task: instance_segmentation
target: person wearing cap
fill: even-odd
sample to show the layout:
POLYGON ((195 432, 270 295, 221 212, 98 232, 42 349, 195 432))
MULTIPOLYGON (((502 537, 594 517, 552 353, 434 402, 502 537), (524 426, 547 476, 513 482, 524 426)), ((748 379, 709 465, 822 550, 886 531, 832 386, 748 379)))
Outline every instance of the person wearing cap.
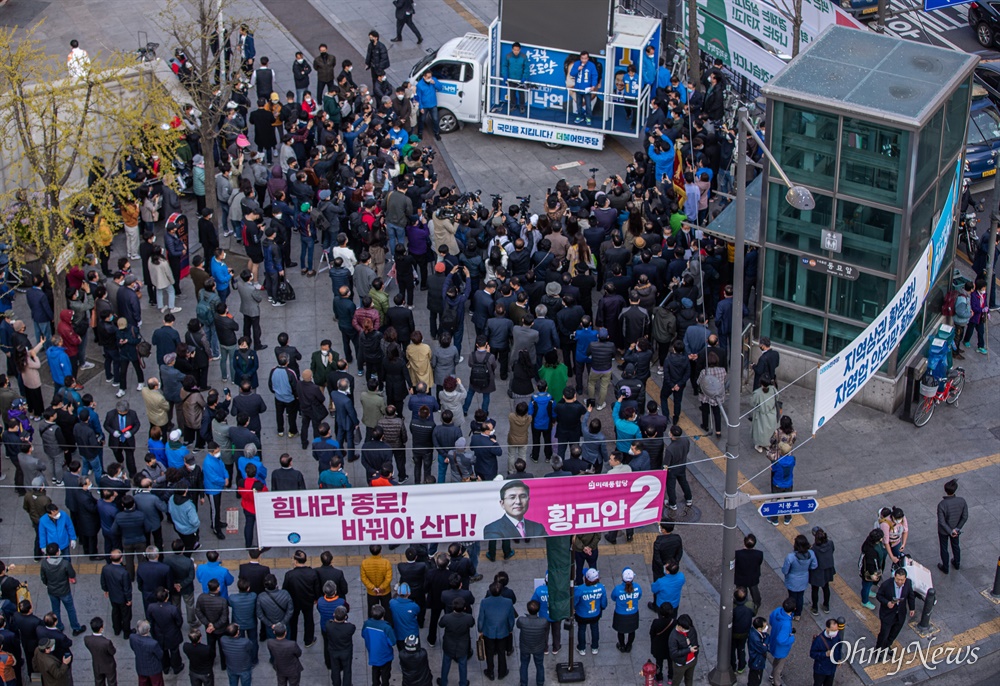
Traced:
POLYGON ((613 589, 611 597, 615 604, 612 626, 613 630, 617 632, 618 641, 616 647, 621 652, 631 652, 639 622, 638 614, 639 604, 643 592, 639 584, 635 582, 635 572, 626 566, 621 575, 622 582, 613 589))
POLYGON ((608 599, 605 587, 599 582, 600 574, 596 568, 589 568, 585 575, 585 585, 574 587, 574 613, 577 619, 578 627, 578 650, 580 655, 586 655, 586 628, 590 626, 592 654, 598 654, 599 650, 600 634, 599 623, 604 610, 608 604, 608 599))
POLYGON ((57 643, 51 638, 47 638, 40 641, 31 659, 33 670, 40 674, 42 686, 69 686, 73 683, 71 667, 72 657, 68 652, 64 657, 53 654, 57 643))
POLYGON ((389 601, 389 607, 392 623, 397 639, 397 646, 401 651, 404 647, 404 637, 419 635, 418 617, 420 613, 420 607, 411 597, 411 589, 408 583, 403 582, 397 586, 397 597, 389 601))

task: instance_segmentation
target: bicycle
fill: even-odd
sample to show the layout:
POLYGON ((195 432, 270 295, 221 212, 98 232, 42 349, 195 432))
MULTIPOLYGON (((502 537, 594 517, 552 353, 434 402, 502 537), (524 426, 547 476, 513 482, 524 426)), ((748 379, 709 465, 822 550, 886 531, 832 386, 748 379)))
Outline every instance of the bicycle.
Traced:
POLYGON ((922 379, 920 383, 920 390, 923 397, 922 402, 915 407, 912 419, 915 426, 921 427, 927 424, 933 414, 936 405, 943 401, 952 406, 956 402, 964 389, 965 381, 965 370, 961 367, 956 367, 949 371, 942 389, 935 378, 929 377, 932 383, 927 383, 922 379))

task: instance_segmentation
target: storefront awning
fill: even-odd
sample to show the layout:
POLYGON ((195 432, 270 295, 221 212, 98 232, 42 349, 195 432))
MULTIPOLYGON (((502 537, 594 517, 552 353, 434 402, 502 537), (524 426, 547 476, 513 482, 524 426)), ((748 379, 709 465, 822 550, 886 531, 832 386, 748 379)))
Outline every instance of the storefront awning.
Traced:
MULTIPOLYGON (((759 247, 761 243, 760 228, 762 174, 758 175, 747 187, 746 198, 745 240, 747 244, 759 247)), ((705 233, 721 238, 731 243, 735 242, 736 224, 736 204, 734 200, 704 229, 705 233)))

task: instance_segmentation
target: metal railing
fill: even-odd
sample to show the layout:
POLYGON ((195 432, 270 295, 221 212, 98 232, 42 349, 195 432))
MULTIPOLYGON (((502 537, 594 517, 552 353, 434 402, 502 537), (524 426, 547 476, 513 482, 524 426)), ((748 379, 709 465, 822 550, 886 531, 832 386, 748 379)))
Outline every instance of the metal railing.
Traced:
POLYGON ((625 135, 638 135, 648 114, 650 95, 649 85, 644 86, 638 96, 622 95, 525 81, 519 82, 509 82, 502 77, 490 77, 489 90, 490 112, 515 117, 520 117, 544 123, 578 126, 603 132, 625 135), (585 112, 580 110, 581 103, 585 103, 585 112), (586 122, 588 112, 591 123, 586 122), (554 112, 559 112, 559 116, 553 117, 554 112))

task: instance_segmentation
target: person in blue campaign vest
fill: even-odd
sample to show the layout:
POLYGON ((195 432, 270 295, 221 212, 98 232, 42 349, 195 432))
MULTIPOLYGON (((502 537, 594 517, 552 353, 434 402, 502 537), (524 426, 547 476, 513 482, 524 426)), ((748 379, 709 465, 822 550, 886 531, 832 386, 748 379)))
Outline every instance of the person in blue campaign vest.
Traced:
POLYGON ((637 103, 640 91, 639 79, 635 63, 627 67, 627 72, 624 78, 625 93, 627 106, 625 109, 626 117, 631 125, 634 124, 634 120, 636 113, 635 103, 637 103))
POLYGON ((597 67, 590 59, 589 51, 582 51, 578 60, 570 68, 569 75, 573 78, 575 83, 573 92, 576 96, 577 106, 577 115, 574 122, 579 123, 584 122, 590 126, 594 99, 593 93, 597 90, 599 79, 597 67))
POLYGON ((574 613, 577 619, 578 627, 578 649, 580 655, 586 655, 586 627, 591 626, 592 654, 598 654, 600 637, 599 624, 603 611, 608 606, 608 601, 606 589, 599 581, 599 572, 594 568, 589 568, 585 575, 585 585, 574 587, 574 613))
MULTIPOLYGON (((544 579, 545 583, 536 588, 530 600, 538 602, 540 607, 538 615, 549 622, 551 637, 551 650, 552 654, 557 654, 561 647, 561 635, 560 626, 561 622, 551 620, 549 612, 548 572, 546 571, 544 579)), ((546 646, 544 654, 549 654, 548 639, 546 637, 546 646)))
POLYGON ((524 91, 521 86, 526 81, 529 74, 529 68, 527 57, 522 53, 520 43, 514 41, 510 52, 504 56, 501 66, 501 74, 509 88, 509 101, 510 111, 516 109, 523 113, 526 111, 525 104, 524 91))
POLYGON ((443 89, 440 83, 429 70, 424 73, 422 79, 416 84, 416 94, 419 105, 418 127, 417 134, 418 138, 422 138, 425 119, 429 117, 434 134, 434 139, 441 141, 438 119, 437 94, 443 89))
POLYGON ((639 602, 642 596, 642 588, 634 581, 636 573, 630 568, 626 567, 621 574, 622 582, 613 589, 611 596, 615 604, 612 626, 613 630, 617 632, 618 641, 616 647, 621 652, 631 652, 639 622, 638 614, 639 602))
POLYGON ((642 83, 643 87, 650 86, 650 95, 651 99, 655 97, 657 74, 657 64, 655 54, 655 49, 653 45, 646 45, 642 59, 642 83))

